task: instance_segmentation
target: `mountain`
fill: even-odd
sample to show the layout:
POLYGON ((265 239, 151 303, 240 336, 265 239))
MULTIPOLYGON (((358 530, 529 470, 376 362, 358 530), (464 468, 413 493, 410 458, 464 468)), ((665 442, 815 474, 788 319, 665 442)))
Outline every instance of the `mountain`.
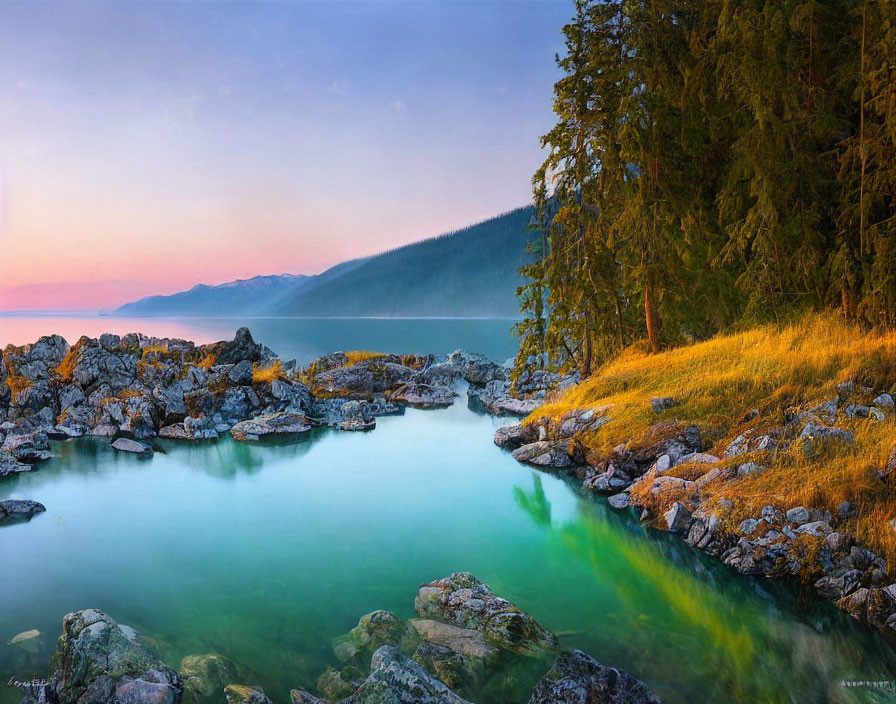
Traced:
POLYGON ((532 207, 524 207, 457 231, 411 244, 367 258, 343 262, 316 276, 261 276, 213 286, 200 284, 187 291, 167 296, 154 296, 126 304, 114 312, 120 315, 147 316, 176 315, 231 316, 275 315, 300 317, 375 316, 516 317, 519 307, 514 293, 523 280, 517 270, 527 262, 528 226, 533 214, 532 207))

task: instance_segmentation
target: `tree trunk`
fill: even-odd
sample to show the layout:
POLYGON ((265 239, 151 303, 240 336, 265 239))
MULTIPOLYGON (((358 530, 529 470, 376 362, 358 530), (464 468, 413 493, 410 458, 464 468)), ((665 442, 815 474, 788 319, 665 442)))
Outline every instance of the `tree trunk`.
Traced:
POLYGON ((654 299, 654 296, 651 285, 646 285, 645 290, 644 307, 648 338, 652 353, 656 354, 660 352, 659 341, 659 332, 660 322, 654 299))
POLYGON ((584 347, 582 371, 582 378, 587 378, 591 375, 592 367, 592 345, 591 314, 590 310, 586 309, 584 314, 585 318, 585 328, 584 347))

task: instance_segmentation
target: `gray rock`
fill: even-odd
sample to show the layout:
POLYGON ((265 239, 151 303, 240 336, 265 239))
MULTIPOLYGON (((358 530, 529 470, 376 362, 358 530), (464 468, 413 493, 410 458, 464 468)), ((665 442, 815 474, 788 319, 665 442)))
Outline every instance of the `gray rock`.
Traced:
POLYGON ((512 455, 517 461, 541 467, 566 468, 573 466, 573 462, 568 451, 569 442, 563 441, 538 441, 520 447, 512 451, 512 455))
POLYGON ((868 417, 872 420, 880 422, 884 421, 886 418, 884 412, 877 408, 871 408, 870 407, 868 417))
POLYGON ((559 654, 550 670, 537 684, 529 700, 529 704, 659 704, 660 700, 646 685, 622 670, 605 666, 582 651, 574 650, 559 654))
MULTIPOLYGON (((876 476, 879 478, 884 479, 892 475, 896 470, 896 444, 890 450, 885 467, 877 471, 876 476)), ((0 471, 2 471, 2 465, 0 465, 0 471)))
POLYGON ((412 619, 408 622, 416 631, 420 638, 425 641, 449 648, 456 653, 472 658, 487 659, 495 655, 499 652, 498 648, 488 643, 483 633, 478 630, 463 628, 431 619, 412 619))
POLYGON ((35 466, 21 462, 15 457, 5 452, 0 451, 0 476, 5 476, 18 473, 32 471, 37 468, 35 466))
POLYGON ((753 535, 761 523, 761 519, 748 518, 743 520, 738 526, 738 532, 742 535, 753 535))
POLYGON ((399 385, 389 396, 390 401, 420 408, 443 408, 452 405, 457 395, 451 387, 446 385, 437 385, 412 382, 406 382, 399 385))
POLYGON ((742 477, 758 475, 768 470, 768 468, 753 462, 749 462, 740 465, 737 470, 737 476, 742 477))
POLYGON ((657 398, 651 398, 650 401, 654 413, 659 414, 680 404, 678 403, 680 402, 673 397, 659 397, 657 398))
POLYGON ((106 614, 93 608, 66 615, 63 621, 63 633, 58 642, 56 654, 53 659, 58 668, 52 677, 60 704, 176 704, 181 701, 182 684, 178 675, 136 641, 132 629, 125 630, 106 614))
POLYGON ((376 425, 372 409, 366 401, 361 401, 353 400, 345 403, 342 407, 342 419, 339 425, 339 430, 352 431, 365 431, 374 429, 376 425))
POLYGON ((420 639, 415 629, 388 611, 378 610, 364 616, 359 620, 358 625, 348 633, 335 639, 333 643, 333 650, 339 660, 344 663, 353 662, 366 670, 374 652, 384 645, 394 646, 406 655, 411 655, 419 645, 420 639))
POLYGON ((893 410, 896 405, 892 396, 888 393, 882 393, 874 398, 873 402, 875 406, 885 410, 893 410))
POLYGON ((421 665, 425 670, 452 689, 456 689, 470 685, 481 672, 481 668, 450 648, 433 642, 424 641, 418 647, 413 656, 414 661, 421 665))
POLYGON ((0 501, 0 524, 29 520, 35 515, 46 511, 45 505, 32 500, 19 500, 11 499, 0 501))
POLYGON ((240 385, 248 385, 252 383, 253 377, 253 363, 245 358, 234 365, 227 373, 227 377, 233 384, 240 385))
POLYGON ((813 522, 805 523, 795 530, 796 532, 819 537, 824 536, 832 532, 830 525, 823 521, 815 521, 813 522))
POLYGON ((507 449, 512 450, 531 442, 535 439, 529 427, 519 423, 515 423, 497 429, 494 436, 494 443, 498 446, 507 449))
POLYGON ((183 699, 186 704, 198 704, 218 698, 228 684, 238 680, 240 676, 239 669, 232 661, 216 653, 211 653, 203 655, 191 655, 182 659, 179 670, 184 685, 183 699))
POLYGON ((844 409, 844 413, 847 417, 862 418, 868 418, 870 408, 867 406, 855 404, 850 404, 844 409))
POLYGON ((560 643, 555 635, 535 621, 531 616, 508 601, 493 594, 489 587, 469 573, 460 572, 421 586, 415 599, 415 608, 420 618, 440 621, 461 627, 480 631, 491 644, 521 654, 556 649, 560 643))
POLYGON ((681 502, 675 502, 670 510, 664 514, 668 528, 672 532, 686 533, 689 529, 693 520, 690 512, 681 502))
POLYGON ((341 704, 471 704, 452 692, 445 684, 428 674, 421 665, 405 656, 391 646, 383 646, 374 653, 371 662, 371 674, 354 694, 343 700, 341 704))
POLYGON ((126 437, 119 437, 111 443, 111 447, 117 451, 136 454, 149 457, 153 455, 153 449, 149 445, 126 437))
POLYGON ((607 500, 608 500, 609 505, 618 510, 625 509, 631 505, 630 496, 629 492, 622 492, 617 494, 609 496, 607 500))
POLYGON ((829 442, 841 442, 854 445, 855 441, 852 431, 844 428, 836 427, 830 427, 822 425, 813 421, 809 421, 804 427, 799 436, 804 443, 804 453, 807 455, 812 455, 818 452, 823 444, 829 442))
POLYGON ((271 700, 267 697, 261 688, 255 686, 251 686, 235 684, 229 684, 224 689, 224 693, 226 704, 272 704, 271 700))
POLYGON ((233 438, 241 441, 256 440, 263 436, 288 434, 292 435, 306 433, 312 428, 303 414, 288 412, 279 412, 272 414, 258 417, 238 423, 231 428, 230 432, 233 438))
POLYGON ((803 506, 792 508, 786 511, 786 518, 790 523, 803 524, 808 523, 810 519, 809 511, 803 506))

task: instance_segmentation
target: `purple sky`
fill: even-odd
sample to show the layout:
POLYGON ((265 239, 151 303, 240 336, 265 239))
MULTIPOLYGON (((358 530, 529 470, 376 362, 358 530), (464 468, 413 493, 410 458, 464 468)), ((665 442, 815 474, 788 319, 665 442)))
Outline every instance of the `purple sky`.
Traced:
POLYGON ((267 273, 315 273, 335 263, 471 224, 529 201, 531 174, 542 159, 537 138, 550 128, 555 53, 562 50, 561 27, 573 11, 568 0, 517 2, 44 2, 0 0, 0 309, 112 307, 137 297, 267 273))

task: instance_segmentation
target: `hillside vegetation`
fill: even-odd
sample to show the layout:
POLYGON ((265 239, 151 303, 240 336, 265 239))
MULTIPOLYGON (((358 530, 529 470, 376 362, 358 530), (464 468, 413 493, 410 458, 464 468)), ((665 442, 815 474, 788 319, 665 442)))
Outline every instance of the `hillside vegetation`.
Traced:
POLYGON ((282 316, 315 317, 342 316, 447 316, 517 317, 519 307, 514 294, 524 280, 518 271, 529 259, 527 252, 528 227, 533 214, 531 206, 515 210, 464 229, 415 243, 368 258, 341 263, 316 276, 266 276, 214 286, 199 285, 188 291, 168 296, 149 297, 120 307, 116 312, 121 315, 282 316))
MULTIPOLYGON (((896 517, 896 493, 890 479, 878 479, 896 442, 896 429, 892 409, 885 409, 885 420, 847 416, 842 410, 849 403, 872 405, 880 391, 893 392, 896 380, 896 333, 871 333, 831 315, 815 315, 796 325, 762 327, 651 355, 643 343, 630 348, 550 404, 539 408, 527 422, 544 417, 560 418, 572 408, 605 408, 611 421, 581 438, 592 462, 609 455, 615 446, 644 437, 663 419, 698 425, 705 451, 722 459, 716 464, 679 464, 666 474, 694 480, 712 470, 751 461, 769 468, 765 473, 710 482, 701 491, 712 503, 727 498, 733 506, 719 512, 730 529, 768 504, 782 510, 801 505, 837 513, 841 502, 853 502, 857 513, 847 522, 860 541, 887 558, 889 566, 896 565, 896 530, 890 522, 896 517), (822 452, 808 453, 801 442, 781 443, 778 448, 725 459, 724 450, 737 435, 779 432, 799 422, 799 414, 839 397, 841 409, 835 424, 852 432, 856 443, 829 443, 822 452), (676 405, 657 416, 649 400, 667 396, 676 398, 676 405)), ((659 515, 681 496, 674 492, 638 497, 659 515)))

